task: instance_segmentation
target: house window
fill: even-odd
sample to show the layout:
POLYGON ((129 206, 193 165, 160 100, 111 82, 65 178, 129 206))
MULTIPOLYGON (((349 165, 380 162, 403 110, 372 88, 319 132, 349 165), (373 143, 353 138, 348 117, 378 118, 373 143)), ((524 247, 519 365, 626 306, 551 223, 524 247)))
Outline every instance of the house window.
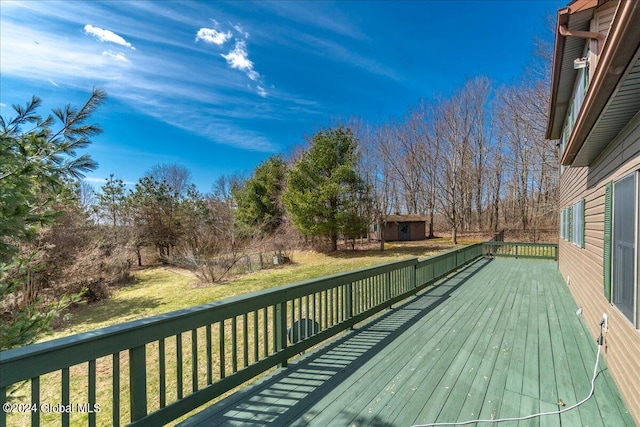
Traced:
POLYGON ((584 198, 573 205, 573 214, 572 223, 573 227, 572 234, 572 242, 576 245, 583 248, 584 246, 584 198))
POLYGON ((572 207, 568 207, 562 210, 561 217, 561 237, 566 241, 572 241, 572 231, 573 233, 572 226, 573 223, 572 218, 572 207))
POLYGON ((636 250, 638 229, 637 209, 638 203, 637 195, 636 172, 613 183, 611 246, 611 302, 638 328, 637 303, 638 299, 637 270, 637 263, 638 255, 636 250))

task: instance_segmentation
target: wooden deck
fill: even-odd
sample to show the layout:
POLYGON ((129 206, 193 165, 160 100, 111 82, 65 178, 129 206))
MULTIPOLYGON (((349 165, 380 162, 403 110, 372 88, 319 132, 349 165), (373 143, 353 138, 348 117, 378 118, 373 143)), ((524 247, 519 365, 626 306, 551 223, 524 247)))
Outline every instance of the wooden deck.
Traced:
MULTIPOLYGON (((307 355, 184 421, 180 426, 216 426, 220 425, 409 426, 414 424, 514 417, 561 409, 572 405, 588 395, 597 349, 553 261, 510 259, 479 260, 447 280, 307 355)), ((507 426, 634 426, 633 421, 607 371, 605 364, 600 361, 594 397, 578 408, 560 415, 551 415, 520 422, 481 424, 507 426)))

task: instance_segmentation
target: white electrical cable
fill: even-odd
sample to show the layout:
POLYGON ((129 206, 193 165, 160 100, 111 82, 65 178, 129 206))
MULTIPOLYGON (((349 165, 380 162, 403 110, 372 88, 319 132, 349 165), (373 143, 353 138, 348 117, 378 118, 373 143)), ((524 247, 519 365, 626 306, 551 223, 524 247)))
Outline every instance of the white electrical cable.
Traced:
POLYGON ((476 423, 497 423, 511 421, 521 421, 543 416, 552 415, 558 415, 576 408, 586 402, 593 396, 595 387, 595 379, 596 379, 601 349, 601 345, 598 345, 597 357, 591 382, 591 389, 589 395, 581 401, 571 406, 558 411, 546 412, 520 417, 497 419, 473 420, 461 422, 444 422, 421 424, 414 425, 411 427, 428 427, 445 426, 466 425, 476 423))

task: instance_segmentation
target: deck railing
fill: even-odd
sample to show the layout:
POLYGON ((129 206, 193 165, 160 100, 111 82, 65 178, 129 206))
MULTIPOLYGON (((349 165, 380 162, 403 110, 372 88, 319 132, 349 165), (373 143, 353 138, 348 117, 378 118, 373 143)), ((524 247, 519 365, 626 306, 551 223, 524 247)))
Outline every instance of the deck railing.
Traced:
POLYGON ((505 242, 490 241, 482 244, 483 256, 503 257, 530 258, 549 259, 558 260, 558 244, 539 243, 505 242))
POLYGON ((174 420, 275 366, 286 366, 289 359, 422 289, 482 255, 483 244, 474 244, 420 260, 415 258, 275 288, 46 342, 0 352, 0 426, 53 424, 58 425, 160 425, 174 420))

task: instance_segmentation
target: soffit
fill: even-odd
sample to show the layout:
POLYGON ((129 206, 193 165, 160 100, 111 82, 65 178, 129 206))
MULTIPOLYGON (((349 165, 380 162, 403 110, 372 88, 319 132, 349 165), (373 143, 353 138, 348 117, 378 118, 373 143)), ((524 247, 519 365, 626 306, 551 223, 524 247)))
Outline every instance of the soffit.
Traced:
POLYGON ((620 84, 612 95, 588 136, 584 144, 572 163, 573 166, 588 166, 617 135, 640 110, 640 46, 635 54, 634 60, 627 71, 620 84))
MULTIPOLYGON (((574 84, 578 71, 574 69, 574 60, 583 56, 586 43, 585 39, 574 37, 563 37, 556 29, 556 46, 554 52, 554 66, 552 82, 551 112, 547 132, 547 139, 560 139, 566 114, 572 99, 574 84)), ((558 18, 558 25, 566 25, 570 31, 588 31, 590 27, 590 22, 593 16, 597 2, 593 1, 573 2, 569 7, 570 12, 563 15, 560 10, 558 18), (573 10, 575 6, 580 6, 577 12, 573 10)))

